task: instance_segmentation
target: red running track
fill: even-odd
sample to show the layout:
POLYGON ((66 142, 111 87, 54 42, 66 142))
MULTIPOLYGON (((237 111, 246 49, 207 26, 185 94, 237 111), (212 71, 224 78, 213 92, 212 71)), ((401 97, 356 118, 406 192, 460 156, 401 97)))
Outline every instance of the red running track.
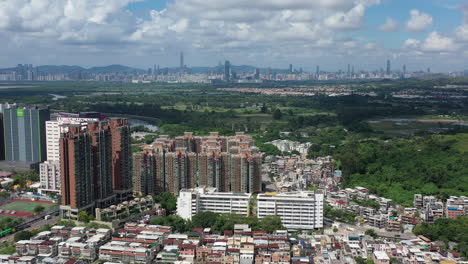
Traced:
MULTIPOLYGON (((17 210, 15 214, 5 213, 4 212, 0 213, 0 215, 14 217, 30 217, 34 215, 34 213, 30 212, 18 211, 17 210)), ((30 202, 48 204, 55 204, 54 202, 50 201, 39 200, 23 199, 12 199, 6 204, 12 203, 18 201, 30 202)))

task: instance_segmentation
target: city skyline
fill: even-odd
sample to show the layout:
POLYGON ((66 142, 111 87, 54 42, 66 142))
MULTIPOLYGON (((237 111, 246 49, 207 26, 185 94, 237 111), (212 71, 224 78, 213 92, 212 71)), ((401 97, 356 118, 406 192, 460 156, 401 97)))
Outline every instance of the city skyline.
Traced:
POLYGON ((121 1, 89 0, 76 1, 72 4, 66 1, 24 1, 8 0, 0 3, 0 39, 5 44, 0 54, 0 68, 11 67, 21 61, 37 65, 80 65, 86 67, 97 65, 122 64, 144 69, 156 64, 172 67, 181 67, 176 55, 183 51, 185 63, 188 67, 214 65, 219 61, 229 60, 234 65, 254 65, 258 67, 287 68, 290 63, 312 72, 318 64, 321 69, 345 69, 340 65, 354 64, 356 70, 381 68, 382 63, 389 59, 393 65, 405 65, 409 69, 430 69, 434 72, 463 70, 468 53, 466 48, 468 40, 468 6, 466 1, 456 0, 441 1, 437 0, 427 1, 376 0, 292 1, 260 1, 253 4, 243 0, 227 2, 184 0, 144 1, 125 0, 121 1))
MULTIPOLYGON (((6 67, 0 68, 0 73, 6 73, 15 71, 20 75, 28 76, 28 71, 32 71, 32 74, 38 74, 37 69, 43 67, 54 67, 58 68, 75 67, 71 70, 94 70, 97 68, 103 72, 102 68, 113 67, 118 67, 127 68, 129 73, 135 70, 149 75, 168 70, 174 71, 176 73, 184 73, 188 69, 203 69, 207 72, 222 67, 225 72, 226 62, 229 62, 229 68, 234 67, 248 67, 253 69, 252 73, 257 69, 268 71, 270 69, 276 71, 291 73, 296 73, 300 71, 317 74, 321 72, 332 73, 345 72, 349 75, 359 72, 366 72, 379 71, 385 68, 385 73, 388 74, 394 72, 406 72, 406 64, 399 64, 395 66, 391 59, 384 59, 380 64, 376 64, 375 68, 358 68, 359 63, 347 64, 338 64, 330 68, 324 68, 320 65, 312 65, 308 69, 299 64, 294 64, 290 63, 276 67, 266 66, 259 66, 255 64, 232 64, 229 59, 223 62, 219 61, 217 65, 189 65, 185 64, 184 52, 182 50, 178 56, 179 61, 177 65, 173 66, 155 64, 139 67, 132 67, 125 64, 94 65, 87 67, 80 65, 65 64, 61 65, 49 65, 41 64, 37 65, 20 63, 6 67), (389 61, 392 64, 391 69, 387 69, 389 61)), ((432 67, 422 64, 407 70, 414 72, 420 71, 424 72, 432 67)), ((466 71, 464 67, 452 70, 444 69, 435 72, 445 73, 466 71)), ((122 72, 121 68, 114 71, 104 70, 110 73, 122 72)), ((174 55, 174 60, 178 59, 174 55)))

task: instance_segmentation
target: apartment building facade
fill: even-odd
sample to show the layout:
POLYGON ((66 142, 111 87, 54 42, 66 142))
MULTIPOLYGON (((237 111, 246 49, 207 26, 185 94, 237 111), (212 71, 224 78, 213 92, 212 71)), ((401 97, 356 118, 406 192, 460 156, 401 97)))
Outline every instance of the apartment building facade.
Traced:
POLYGON ((182 137, 170 139, 166 136, 162 136, 149 145, 145 147, 143 152, 134 154, 134 171, 133 180, 136 192, 145 195, 165 191, 177 194, 182 189, 189 189, 201 186, 215 187, 219 192, 246 192, 253 193, 261 191, 261 164, 263 155, 253 144, 252 138, 241 133, 237 133, 234 137, 222 137, 213 131, 208 137, 193 137, 192 133, 187 133, 182 137))
POLYGON ((98 122, 99 118, 84 118, 77 114, 61 114, 54 120, 45 121, 46 146, 47 160, 39 165, 39 171, 41 186, 38 192, 45 193, 54 192, 61 193, 61 180, 60 157, 60 139, 62 134, 68 132, 68 126, 73 125, 84 125, 90 122, 98 122))
MULTIPOLYGON (((104 208, 116 203, 121 199, 128 199, 128 194, 132 188, 127 176, 131 174, 131 160, 130 155, 120 153, 128 151, 129 145, 120 146, 116 149, 115 145, 123 141, 122 135, 113 136, 112 126, 118 126, 125 125, 125 121, 117 120, 111 120, 106 122, 98 122, 81 125, 70 126, 67 133, 63 134, 60 140, 60 156, 62 203, 61 208, 64 216, 73 218, 77 217, 78 212, 82 210, 86 210, 93 214, 93 208, 104 208), (116 163, 125 164, 116 169, 114 166, 116 163), (123 194, 117 199, 117 193, 123 194), (116 162, 115 156, 119 156, 116 162), (125 159, 119 162, 118 159, 125 159)), ((125 137, 130 137, 128 133, 125 137)))
POLYGON ((216 188, 199 187, 192 189, 184 189, 179 192, 179 196, 177 202, 177 214, 184 219, 190 219, 197 213, 209 211, 224 214, 237 214, 245 216, 250 216, 249 208, 249 204, 252 194, 246 193, 236 193, 216 192, 216 188))
POLYGON ((284 226, 289 229, 315 229, 323 227, 323 206, 324 196, 322 192, 317 191, 315 192, 294 192, 275 194, 259 194, 257 197, 257 215, 260 219, 269 216, 279 216, 284 226))

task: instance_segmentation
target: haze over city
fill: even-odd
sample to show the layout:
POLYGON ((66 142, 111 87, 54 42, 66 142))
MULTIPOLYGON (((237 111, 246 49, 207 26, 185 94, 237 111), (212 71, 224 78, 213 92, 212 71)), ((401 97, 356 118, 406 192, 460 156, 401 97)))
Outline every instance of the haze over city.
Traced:
POLYGON ((190 66, 215 66, 219 61, 230 60, 233 65, 252 65, 258 67, 286 68, 290 63, 314 72, 316 64, 328 72, 343 69, 351 62, 357 69, 368 70, 381 69, 389 58, 396 69, 405 64, 410 71, 425 70, 428 66, 434 71, 455 71, 464 70, 466 66, 468 33, 468 7, 466 1, 454 0, 405 1, 399 0, 313 0, 251 1, 145 0, 121 0, 117 1, 103 0, 58 1, 46 0, 8 0, 0 2, 0 41, 4 44, 0 53, 0 68, 14 67, 19 63, 31 63, 35 65, 77 65, 85 67, 119 64, 145 69, 155 64, 165 67, 177 66, 180 51, 184 51, 186 64, 190 66))

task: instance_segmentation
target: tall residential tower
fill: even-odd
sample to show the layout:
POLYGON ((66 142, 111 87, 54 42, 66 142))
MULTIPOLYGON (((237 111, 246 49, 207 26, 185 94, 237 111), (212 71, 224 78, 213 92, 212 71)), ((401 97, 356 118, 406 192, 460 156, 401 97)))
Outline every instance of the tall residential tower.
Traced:
POLYGON ((60 140, 60 157, 62 202, 61 209, 65 218, 76 218, 78 213, 83 210, 90 212, 95 208, 104 208, 119 201, 129 199, 132 191, 131 173, 132 163, 129 147, 130 136, 128 126, 128 121, 124 119, 112 119, 107 121, 90 123, 85 125, 70 126, 67 133, 63 134, 60 140))

